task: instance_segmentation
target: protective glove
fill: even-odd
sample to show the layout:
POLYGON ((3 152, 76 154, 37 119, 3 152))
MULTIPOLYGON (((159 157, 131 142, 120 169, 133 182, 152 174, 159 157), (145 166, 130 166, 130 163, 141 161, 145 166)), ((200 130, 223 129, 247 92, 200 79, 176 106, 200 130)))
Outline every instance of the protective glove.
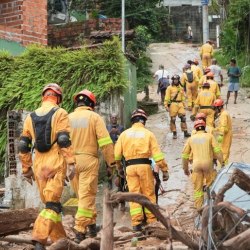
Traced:
POLYGON ((224 142, 223 141, 223 136, 221 135, 220 134, 217 138, 217 142, 220 143, 224 142))
POLYGON ((191 121, 195 121, 195 115, 191 115, 190 117, 191 121))
POLYGON ((73 163, 71 164, 69 164, 67 168, 67 176, 69 180, 72 180, 74 178, 75 174, 75 164, 73 163))
POLYGON ((169 107, 167 106, 165 106, 166 111, 169 112, 169 107))
POLYGON ((162 172, 163 176, 163 181, 167 181, 169 178, 169 174, 166 170, 165 172, 162 172))
POLYGON ((34 180, 35 180, 33 171, 31 167, 30 167, 28 171, 27 172, 22 174, 22 175, 24 179, 25 180, 31 184, 32 185, 34 180))

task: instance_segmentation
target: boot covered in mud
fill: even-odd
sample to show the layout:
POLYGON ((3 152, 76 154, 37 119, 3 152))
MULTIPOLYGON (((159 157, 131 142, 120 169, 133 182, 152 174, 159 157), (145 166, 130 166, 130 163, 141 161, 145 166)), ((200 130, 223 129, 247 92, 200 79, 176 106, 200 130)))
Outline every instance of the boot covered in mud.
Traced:
POLYGON ((177 132, 175 130, 173 133, 173 139, 177 139, 177 132))
POLYGON ((189 134, 188 131, 184 131, 184 137, 187 138, 191 136, 190 132, 189 134))
POLYGON ((74 241, 75 243, 80 244, 80 242, 86 239, 86 234, 84 233, 80 233, 82 232, 75 231, 75 236, 76 234, 74 241))
POLYGON ((92 238, 96 237, 98 232, 101 230, 101 226, 100 225, 92 224, 90 225, 88 225, 88 231, 87 236, 91 238, 92 238))
POLYGON ((45 246, 39 242, 35 242, 35 245, 34 250, 46 250, 45 246))
POLYGON ((133 231, 136 232, 142 232, 143 230, 142 224, 143 225, 141 222, 140 224, 139 224, 135 226, 133 226, 133 231))

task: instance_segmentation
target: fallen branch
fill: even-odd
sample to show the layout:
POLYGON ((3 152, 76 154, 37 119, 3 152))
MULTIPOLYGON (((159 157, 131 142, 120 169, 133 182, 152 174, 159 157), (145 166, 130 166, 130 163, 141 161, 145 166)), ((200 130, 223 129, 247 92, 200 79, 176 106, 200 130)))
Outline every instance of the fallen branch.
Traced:
POLYGON ((7 235, 9 236, 1 237, 0 236, 0 241, 3 241, 13 243, 22 244, 22 243, 34 245, 33 244, 31 237, 22 236, 16 235, 7 235))
POLYGON ((121 201, 134 202, 138 203, 143 206, 145 207, 152 212, 159 221, 164 225, 167 230, 172 232, 172 237, 173 239, 181 242, 186 245, 192 249, 196 250, 200 249, 198 243, 191 240, 187 235, 180 231, 177 231, 173 226, 169 225, 169 224, 166 219, 159 210, 158 205, 154 204, 145 196, 140 194, 130 193, 117 193, 111 195, 111 202, 118 203, 121 201))
POLYGON ((66 239, 61 239, 52 244, 51 246, 46 249, 51 250, 99 250, 100 248, 100 242, 94 239, 89 238, 84 240, 79 244, 77 244, 65 238, 66 239))
POLYGON ((240 234, 228 240, 223 243, 223 250, 231 250, 240 249, 249 250, 250 248, 250 229, 248 229, 240 234))
POLYGON ((250 192, 250 177, 244 173, 244 172, 239 169, 235 168, 229 180, 218 192, 215 199, 215 204, 219 204, 218 203, 223 201, 225 192, 228 190, 235 184, 240 188, 248 193, 250 192))

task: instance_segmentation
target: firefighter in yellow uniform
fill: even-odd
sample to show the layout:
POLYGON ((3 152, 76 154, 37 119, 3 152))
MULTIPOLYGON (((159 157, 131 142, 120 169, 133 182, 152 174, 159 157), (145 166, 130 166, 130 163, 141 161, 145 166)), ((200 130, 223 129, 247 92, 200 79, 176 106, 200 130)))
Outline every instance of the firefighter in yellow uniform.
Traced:
POLYGON ((181 80, 181 84, 186 90, 187 99, 188 103, 188 109, 191 111, 198 94, 198 84, 199 80, 195 72, 191 71, 191 66, 190 64, 186 64, 184 67, 184 72, 182 75, 181 80))
MULTIPOLYGON (((133 112, 131 117, 132 127, 124 131, 119 137, 115 145, 115 158, 117 162, 118 168, 122 169, 121 166, 121 162, 122 156, 124 156, 126 165, 126 175, 129 192, 136 193, 140 193, 146 196, 152 203, 156 203, 153 172, 152 173, 150 157, 152 158, 161 169, 163 174, 163 181, 167 181, 169 177, 168 172, 168 167, 164 159, 164 155, 161 151, 154 134, 145 128, 147 117, 146 113, 142 109, 138 109, 133 112)), ((140 204, 134 202, 130 202, 130 214, 132 218, 133 231, 142 231, 142 223, 144 219, 143 208, 140 204)), ((148 210, 144 208, 145 216, 146 214, 147 223, 151 223, 156 221, 155 216, 148 210)))
POLYGON ((207 187, 210 187, 216 176, 216 171, 213 167, 213 160, 214 158, 218 159, 220 163, 224 165, 221 150, 216 141, 213 135, 206 133, 205 129, 206 125, 203 120, 198 120, 194 122, 194 127, 197 132, 188 139, 186 143, 182 152, 182 163, 184 172, 188 177, 190 174, 189 167, 188 167, 190 155, 191 151, 193 155, 192 168, 192 180, 194 187, 194 204, 197 210, 201 208, 203 204, 204 197, 203 188, 204 180, 207 187))
POLYGON ((97 191, 99 163, 98 154, 98 148, 101 148, 105 160, 110 168, 115 167, 114 150, 113 143, 107 130, 104 122, 100 115, 94 112, 94 108, 96 104, 96 99, 93 93, 85 89, 74 96, 74 101, 77 107, 69 116, 71 129, 72 146, 76 157, 76 174, 71 183, 74 190, 78 196, 78 209, 75 218, 75 224, 74 228, 76 233, 75 243, 79 243, 86 238, 87 229, 90 237, 95 237, 97 233, 96 220, 96 211, 95 200, 97 191))
POLYGON ((179 75, 175 75, 170 79, 172 80, 172 84, 167 89, 164 102, 164 105, 170 116, 170 129, 173 134, 173 139, 177 139, 176 124, 175 125, 176 119, 176 115, 177 117, 177 114, 181 121, 181 129, 184 133, 184 137, 189 137, 190 135, 187 130, 186 118, 185 105, 185 96, 183 88, 180 85, 180 77, 179 75))
POLYGON ((200 57, 201 55, 203 69, 205 69, 211 65, 211 60, 213 56, 213 46, 211 45, 212 43, 209 39, 205 44, 204 43, 200 49, 200 57))
POLYGON ((215 111, 214 113, 214 108, 213 104, 216 99, 215 95, 209 90, 210 86, 210 84, 208 83, 204 83, 202 87, 202 89, 198 95, 198 96, 195 102, 195 106, 193 110, 193 113, 190 118, 193 122, 195 119, 195 115, 199 112, 206 114, 206 122, 207 126, 214 127, 214 117, 215 111))
POLYGON ((207 79, 207 81, 210 85, 210 89, 209 90, 213 93, 214 93, 217 99, 221 98, 220 88, 217 82, 214 81, 214 74, 212 72, 208 72, 206 75, 207 79))
POLYGON ((214 103, 215 111, 215 116, 218 117, 218 124, 214 130, 214 131, 218 136, 217 135, 217 140, 221 147, 223 155, 223 160, 227 165, 229 157, 231 145, 232 143, 232 120, 228 111, 224 109, 224 101, 220 99, 216 99, 214 103))
POLYGON ((212 70, 210 68, 206 68, 204 71, 204 75, 200 78, 199 83, 199 89, 201 89, 203 84, 203 83, 207 82, 207 74, 212 70))
POLYGON ((203 74, 202 70, 199 66, 198 67, 199 63, 198 59, 193 59, 195 60, 191 61, 191 69, 197 76, 199 80, 202 78, 203 74))
POLYGON ((45 86, 42 92, 42 106, 29 114, 25 120, 22 134, 19 143, 19 155, 22 165, 23 176, 30 182, 34 171, 34 175, 40 194, 41 199, 45 206, 38 216, 33 227, 32 238, 35 243, 35 250, 44 250, 49 237, 53 242, 66 237, 61 221, 61 217, 62 207, 60 201, 64 185, 64 182, 67 172, 69 180, 73 178, 75 171, 75 160, 72 148, 69 134, 70 130, 68 115, 66 111, 58 106, 62 101, 62 88, 58 85, 53 83, 45 86), (33 143, 35 152, 33 162, 31 151, 33 143))

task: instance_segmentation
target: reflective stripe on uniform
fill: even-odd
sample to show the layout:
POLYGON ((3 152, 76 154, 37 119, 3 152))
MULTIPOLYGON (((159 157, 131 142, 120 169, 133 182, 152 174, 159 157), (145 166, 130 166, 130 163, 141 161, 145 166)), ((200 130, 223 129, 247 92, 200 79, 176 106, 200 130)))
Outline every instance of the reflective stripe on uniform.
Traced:
POLYGON ((83 216, 87 218, 93 218, 93 211, 91 210, 80 208, 79 207, 76 214, 76 218, 83 217, 83 216))
POLYGON ((61 216, 60 214, 55 214, 55 212, 50 212, 49 210, 45 209, 44 209, 40 212, 39 216, 43 217, 43 218, 51 220, 56 223, 59 222, 61 222, 62 221, 61 216))
POLYGON ((144 212, 148 214, 153 213, 151 211, 146 208, 144 208, 144 212))
POLYGON ((122 156, 120 155, 115 155, 115 160, 118 161, 122 159, 122 156))
POLYGON ((113 143, 110 137, 111 136, 107 136, 107 137, 102 138, 98 140, 98 143, 99 147, 102 147, 108 144, 112 144, 113 143))
POLYGON ((187 154, 183 153, 182 156, 183 159, 189 159, 189 154, 187 154))
POLYGON ((137 208, 131 209, 130 210, 130 214, 131 216, 139 214, 143 213, 142 212, 142 207, 137 208))
POLYGON ((204 192, 202 191, 196 191, 198 192, 194 192, 194 199, 197 199, 204 196, 204 192))
POLYGON ((214 147, 214 153, 218 153, 221 152, 221 148, 219 147, 214 147))
POLYGON ((153 155, 153 160, 156 162, 164 159, 164 155, 161 151, 161 153, 153 155))

